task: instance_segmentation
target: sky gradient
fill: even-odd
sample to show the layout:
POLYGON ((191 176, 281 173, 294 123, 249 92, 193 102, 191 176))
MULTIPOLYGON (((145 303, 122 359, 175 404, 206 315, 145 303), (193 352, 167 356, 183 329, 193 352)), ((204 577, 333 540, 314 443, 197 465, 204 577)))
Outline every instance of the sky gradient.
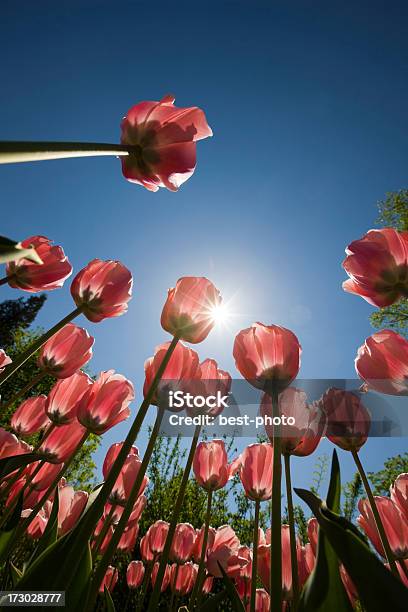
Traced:
MULTIPOLYGON (((76 271, 94 257, 120 259, 134 274, 134 296, 126 316, 94 324, 78 319, 96 338, 92 371, 114 368, 134 381, 137 399, 141 400, 144 362, 156 345, 170 338, 160 327, 160 314, 167 290, 182 275, 207 276, 217 285, 235 313, 228 331, 215 330, 197 349, 201 358, 211 357, 237 377, 231 350, 236 332, 256 321, 281 324, 295 331, 303 347, 301 378, 353 377, 355 351, 372 331, 368 318, 373 309, 360 298, 343 293, 341 284, 345 277, 341 265, 346 245, 373 227, 377 215, 376 204, 387 192, 406 187, 408 128, 408 102, 406 21, 408 10, 406 2, 359 2, 357 6, 336 2, 249 2, 163 3, 91 1, 2 2, 0 28, 3 52, 0 61, 3 94, 0 98, 1 138, 5 140, 57 140, 118 142, 120 118, 140 100, 156 100, 171 92, 180 106, 198 105, 205 111, 215 137, 199 143, 197 172, 176 194, 163 190, 154 194, 123 180, 118 159, 94 158, 1 166, 2 234, 17 239, 42 233, 63 246, 76 271)), ((370 470, 379 469, 386 457, 406 449, 406 439, 376 440, 368 442, 361 454, 370 470)), ((62 290, 51 292, 37 322, 47 328, 72 308, 68 282, 62 290)), ((326 441, 312 458, 294 462, 294 484, 310 485, 310 472, 317 455, 332 449, 326 441)), ((110 443, 123 439, 129 424, 121 424, 105 436, 99 462, 110 443)), ((18 297, 21 293, 2 287, 2 297, 18 297)), ((350 460, 344 457, 345 479, 352 474, 350 460)))

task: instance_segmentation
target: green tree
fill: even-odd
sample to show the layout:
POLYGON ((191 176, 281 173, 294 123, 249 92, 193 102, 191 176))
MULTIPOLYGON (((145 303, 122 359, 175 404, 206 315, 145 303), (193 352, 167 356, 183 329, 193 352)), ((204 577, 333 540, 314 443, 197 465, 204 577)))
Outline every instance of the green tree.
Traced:
MULTIPOLYGON (((392 227, 400 231, 408 231, 408 189, 403 189, 397 192, 393 192, 386 194, 385 200, 379 202, 379 215, 377 222, 380 226, 392 227)), ((370 318, 371 325, 376 328, 390 328, 404 336, 408 336, 408 298, 403 298, 398 302, 390 306, 379 309, 372 314, 370 318)))
MULTIPOLYGON (((37 338, 43 333, 41 329, 29 329, 46 300, 46 295, 41 295, 13 300, 7 300, 0 304, 0 345, 11 359, 15 358, 22 352, 37 338)), ((91 435, 83 447, 76 455, 72 464, 66 474, 67 481, 74 486, 89 491, 95 483, 94 472, 96 466, 91 457, 99 445, 99 438, 91 435)), ((1 386, 1 402, 3 407, 9 403, 16 394, 33 380, 40 372, 37 366, 37 357, 33 356, 8 380, 1 386)), ((48 394, 51 388, 55 383, 55 377, 45 376, 26 393, 24 397, 41 394, 48 394)), ((0 410, 0 427, 9 429, 10 418, 22 400, 21 399, 11 403, 7 410, 0 410)), ((25 440, 30 443, 35 443, 39 436, 33 436, 25 440)))
POLYGON ((389 495, 389 491, 390 487, 400 473, 408 473, 408 452, 405 453, 389 458, 384 462, 384 468, 376 472, 369 472, 368 475, 373 487, 374 494, 384 496, 389 495))

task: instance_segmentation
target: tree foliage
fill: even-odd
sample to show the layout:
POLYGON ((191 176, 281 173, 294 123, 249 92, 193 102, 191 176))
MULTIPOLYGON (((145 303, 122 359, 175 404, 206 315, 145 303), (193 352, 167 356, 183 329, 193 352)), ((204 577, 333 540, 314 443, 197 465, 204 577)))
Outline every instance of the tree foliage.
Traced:
POLYGON ((389 495, 389 489, 399 474, 408 472, 408 452, 407 452, 387 459, 384 463, 384 468, 376 472, 369 472, 369 477, 372 484, 374 494, 384 496, 389 495))

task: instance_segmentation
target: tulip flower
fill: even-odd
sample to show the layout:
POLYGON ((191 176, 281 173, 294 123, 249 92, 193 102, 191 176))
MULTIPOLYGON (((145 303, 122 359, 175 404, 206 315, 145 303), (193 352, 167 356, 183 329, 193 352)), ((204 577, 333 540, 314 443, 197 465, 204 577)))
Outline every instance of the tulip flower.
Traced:
POLYGON ((3 349, 0 349, 0 373, 3 372, 3 371, 5 367, 6 366, 12 362, 11 358, 5 353, 3 349))
POLYGON ((89 431, 99 435, 104 433, 109 429, 118 423, 128 418, 130 413, 129 404, 134 398, 134 392, 132 383, 123 376, 115 373, 113 369, 106 372, 101 372, 98 378, 89 388, 82 397, 78 405, 77 417, 80 423, 89 431))
MULTIPOLYGON (((162 581, 160 587, 160 592, 164 592, 169 585, 170 581, 171 570, 170 566, 166 564, 164 573, 162 581)), ((159 569, 159 562, 154 563, 151 575, 151 582, 153 589, 155 586, 157 577, 159 569)))
POLYGON ((271 498, 272 483, 273 449, 270 443, 257 443, 247 446, 241 455, 241 467, 239 473, 241 481, 245 491, 246 496, 255 501, 265 501, 271 498))
POLYGON ((47 398, 45 395, 40 395, 31 397, 24 401, 16 410, 11 419, 11 426, 17 435, 28 436, 38 432, 47 427, 50 423, 49 419, 45 411, 45 407, 47 398))
MULTIPOLYGON (((137 455, 129 454, 114 485, 110 497, 110 504, 116 504, 125 505, 142 464, 142 462, 137 455)), ((148 477, 144 475, 141 486, 140 486, 138 495, 141 495, 145 489, 148 483, 148 477)))
MULTIPOLYGON (((115 461, 124 443, 125 442, 117 443, 112 444, 106 453, 102 468, 103 477, 106 480, 115 461)), ((133 446, 127 456, 132 455, 139 456, 139 451, 137 447, 133 446)))
MULTIPOLYGON (((400 511, 396 504, 390 499, 385 497, 375 496, 375 502, 393 555, 398 559, 404 559, 408 557, 408 524, 404 516, 400 511)), ((382 557, 387 558, 383 545, 379 536, 371 506, 368 501, 364 499, 360 499, 358 503, 358 508, 361 514, 357 519, 357 522, 364 531, 376 550, 382 557)))
POLYGON ((391 498, 402 514, 408 523, 408 473, 403 473, 398 476, 391 487, 390 492, 391 498))
POLYGON ((65 425, 73 422, 77 414, 79 403, 85 392, 89 389, 93 382, 89 376, 83 372, 79 371, 68 378, 58 380, 51 390, 46 401, 45 408, 46 413, 51 422, 57 425, 65 425))
POLYGON ((212 591, 213 585, 214 580, 212 576, 207 576, 204 581, 202 587, 202 592, 204 595, 208 595, 212 591))
POLYGON ((131 298, 133 281, 130 271, 118 261, 94 259, 76 275, 71 286, 71 294, 77 307, 81 308, 81 312, 92 322, 99 322, 106 318, 120 316, 127 311, 128 303, 131 298))
POLYGON ((155 556, 150 549, 149 542, 149 540, 146 533, 146 535, 141 538, 140 543, 140 554, 143 561, 146 564, 151 562, 154 560, 155 556))
POLYGON ((351 243, 346 250, 346 258, 343 263, 343 267, 350 278, 343 283, 343 290, 359 295, 371 304, 380 308, 391 305, 403 297, 408 297, 408 232, 400 232, 392 228, 383 228, 378 230, 370 230, 362 238, 351 243))
POLYGON ((160 555, 163 551, 169 529, 169 525, 166 521, 158 520, 150 526, 146 533, 147 543, 148 547, 154 557, 160 555))
MULTIPOLYGON (((203 547, 203 543, 205 531, 205 527, 204 524, 201 528, 196 530, 196 535, 195 542, 193 548, 192 554, 192 558, 195 562, 199 562, 201 554, 203 547)), ((216 530, 210 526, 208 531, 210 540, 211 542, 215 536, 216 530)), ((207 545, 205 548, 205 557, 207 552, 207 545)))
POLYGON ((163 329, 182 340, 193 344, 202 342, 208 335, 215 323, 214 312, 220 305, 222 300, 219 292, 213 284, 208 279, 201 277, 182 277, 177 282, 175 288, 168 289, 168 296, 162 311, 161 322, 163 329))
POLYGON ((136 522, 125 529, 121 535, 118 544, 117 549, 122 552, 131 553, 135 547, 139 531, 139 526, 136 522))
POLYGON ((157 191, 161 186, 173 191, 177 191, 180 186, 191 177, 194 172, 196 164, 196 141, 212 136, 212 131, 208 125, 203 111, 196 107, 179 108, 174 106, 175 97, 167 94, 161 101, 142 101, 128 111, 121 124, 121 145, 132 146, 132 152, 127 156, 121 157, 123 175, 130 181, 141 185, 151 191, 157 191))
POLYGON ((358 350, 357 356, 355 360, 355 367, 358 375, 365 381, 369 388, 382 393, 393 395, 408 395, 408 341, 397 333, 391 330, 382 330, 371 335, 358 350))
POLYGON ((73 456, 81 442, 87 438, 87 431, 79 422, 75 421, 67 425, 60 426, 53 430, 41 444, 38 450, 44 456, 45 460, 51 463, 61 463, 65 462, 73 456))
POLYGON ((126 574, 127 584, 130 589, 136 589, 140 587, 142 583, 145 573, 145 567, 142 561, 133 560, 128 565, 126 574))
POLYGON ((353 452, 357 452, 365 443, 368 437, 371 423, 370 415, 360 399, 355 393, 334 388, 330 388, 322 397, 320 403, 327 416, 327 425, 326 436, 330 441, 344 450, 353 452))
POLYGON ((228 459, 224 441, 222 440, 201 441, 197 446, 194 456, 193 467, 194 474, 198 484, 208 492, 217 490, 224 487, 231 476, 231 470, 228 464, 228 459))
MULTIPOLYGON (((255 608, 255 612, 269 612, 270 608, 270 597, 268 593, 264 589, 258 588, 256 591, 255 608)), ((250 609, 249 604, 246 608, 248 612, 250 609)))
POLYGON ((105 588, 107 588, 109 592, 113 591, 118 580, 118 570, 110 565, 106 572, 103 580, 99 588, 99 593, 104 593, 105 588))
MULTIPOLYGON (((174 390, 174 386, 178 389, 183 388, 184 383, 191 384, 191 380, 200 380, 201 374, 198 356, 196 352, 179 342, 176 346, 165 369, 157 390, 152 398, 151 403, 155 405, 162 405, 175 412, 176 408, 170 408, 168 400, 169 390, 174 390)), ((147 359, 144 365, 145 373, 145 380, 143 390, 144 396, 146 397, 161 364, 171 344, 168 342, 156 347, 154 356, 147 359)))
POLYGON ((354 610, 356 602, 358 599, 358 593, 356 588, 349 575, 342 564, 340 566, 340 576, 348 597, 354 610))
POLYGON ((173 564, 170 570, 170 587, 173 593, 178 596, 183 596, 191 592, 197 578, 197 566, 191 562, 188 562, 183 565, 173 564))
POLYGON ((66 485, 60 488, 58 492, 59 498, 58 521, 58 535, 63 535, 72 529, 76 525, 85 509, 89 497, 87 492, 79 490, 75 491, 71 486, 66 485))
MULTIPOLYGON (((218 566, 219 562, 225 571, 228 571, 228 563, 231 557, 238 554, 240 543, 238 538, 233 529, 229 526, 225 525, 218 528, 217 530, 209 532, 206 565, 207 570, 213 577, 223 577, 218 566)), ((242 564, 242 566, 247 565, 246 559, 242 564)))
MULTIPOLYGON (((193 394, 197 395, 199 394, 205 397, 221 395, 222 396, 227 396, 230 392, 232 380, 229 373, 218 368, 217 362, 212 359, 206 359, 201 363, 199 368, 200 376, 200 384, 197 385, 197 391, 193 394)), ((224 406, 221 402, 219 405, 209 407, 205 405, 201 408, 186 406, 186 414, 192 417, 197 416, 197 414, 205 414, 215 418, 223 411, 224 406)))
POLYGON ((191 558, 196 536, 194 527, 188 523, 178 523, 173 538, 169 556, 170 560, 178 564, 186 563, 191 558))
MULTIPOLYGON (((41 538, 47 526, 50 516, 52 509, 52 501, 46 501, 44 505, 36 515, 28 527, 26 531, 27 535, 32 539, 36 540, 41 538)), ((22 518, 26 518, 31 515, 32 510, 28 508, 23 510, 21 514, 22 518)))
POLYGON ((60 379, 64 379, 70 377, 88 362, 92 356, 92 347, 95 339, 84 329, 79 327, 72 323, 68 323, 54 335, 42 346, 38 359, 38 365, 45 373, 60 379))
POLYGON ((20 289, 32 293, 53 290, 63 286, 64 282, 72 273, 72 267, 61 246, 52 246, 52 242, 47 238, 43 236, 33 236, 28 238, 21 243, 23 248, 35 248, 36 252, 43 262, 40 264, 25 258, 9 262, 6 267, 7 280, 10 287, 20 289))
POLYGON ((313 552, 315 556, 317 552, 318 535, 318 532, 319 528, 317 520, 315 517, 311 517, 308 522, 307 525, 307 530, 309 542, 313 552))
POLYGON ((0 427, 0 459, 26 453, 30 451, 31 447, 24 442, 20 441, 15 435, 7 431, 0 427))

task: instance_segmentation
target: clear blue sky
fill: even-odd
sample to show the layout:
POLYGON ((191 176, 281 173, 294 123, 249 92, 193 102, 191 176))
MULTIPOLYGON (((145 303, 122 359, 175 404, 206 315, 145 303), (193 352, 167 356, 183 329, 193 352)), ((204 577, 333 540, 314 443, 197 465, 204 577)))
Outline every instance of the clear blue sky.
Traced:
MULTIPOLYGON (((302 377, 353 377, 355 350, 372 331, 367 320, 372 308, 362 300, 342 292, 344 246, 374 225, 377 203, 386 192, 406 187, 408 131, 407 2, 213 2, 197 3, 77 1, 2 2, 0 28, 2 45, 0 115, 2 139, 118 142, 120 120, 130 106, 144 99, 157 100, 170 91, 180 106, 198 105, 204 109, 215 136, 199 144, 197 173, 176 194, 163 190, 153 194, 122 179, 119 161, 111 157, 1 166, 2 234, 18 239, 42 233, 62 244, 77 271, 93 257, 121 259, 134 273, 134 295, 127 316, 94 325, 78 318, 96 338, 92 370, 114 368, 133 380, 140 401, 144 359, 152 354, 154 346, 168 339, 158 321, 167 290, 181 275, 205 275, 212 279, 240 315, 234 319, 230 333, 213 332, 198 348, 200 358, 213 357, 235 376, 232 348, 235 332, 257 320, 293 328, 303 346, 302 377)), ((406 449, 406 439, 369 441, 362 453, 369 469, 379 469, 385 457, 406 449)), ((51 293, 38 322, 45 327, 55 322, 72 307, 68 285, 51 293)), ((308 485, 313 458, 295 462, 294 484, 308 485)), ((121 425, 104 437, 103 451, 112 442, 123 438, 128 425, 121 425)), ((2 287, 3 297, 20 295, 2 287)), ((345 458, 345 477, 351 474, 349 460, 345 458)), ((318 453, 331 448, 325 441, 318 453)))

